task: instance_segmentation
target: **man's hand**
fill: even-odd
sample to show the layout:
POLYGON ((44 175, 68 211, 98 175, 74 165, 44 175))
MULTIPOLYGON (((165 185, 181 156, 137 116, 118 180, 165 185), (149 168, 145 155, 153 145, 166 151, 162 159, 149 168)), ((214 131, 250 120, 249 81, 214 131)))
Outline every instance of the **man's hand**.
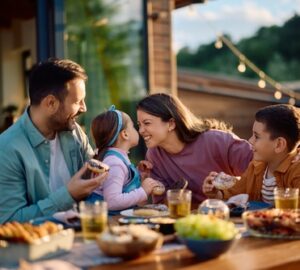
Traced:
POLYGON ((75 201, 79 201, 83 199, 89 195, 95 189, 101 185, 102 185, 106 178, 107 178, 108 172, 103 173, 95 176, 95 177, 88 179, 82 179, 82 175, 86 172, 87 168, 87 162, 70 180, 67 185, 67 188, 70 194, 73 198, 75 201))

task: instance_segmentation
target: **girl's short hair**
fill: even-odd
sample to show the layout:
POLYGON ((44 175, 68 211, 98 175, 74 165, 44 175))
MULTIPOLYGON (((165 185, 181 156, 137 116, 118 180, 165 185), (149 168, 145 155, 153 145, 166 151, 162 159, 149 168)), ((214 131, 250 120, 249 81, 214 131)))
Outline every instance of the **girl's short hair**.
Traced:
POLYGON ((176 126, 175 130, 179 139, 183 142, 188 143, 194 141, 198 135, 208 130, 213 129, 217 129, 227 131, 231 131, 232 128, 225 123, 214 119, 204 119, 197 117, 176 97, 168 94, 162 93, 156 93, 158 94, 153 94, 146 97, 139 102, 137 106, 137 110, 140 110, 157 117, 161 118, 163 122, 167 122, 171 119, 174 119, 176 126))

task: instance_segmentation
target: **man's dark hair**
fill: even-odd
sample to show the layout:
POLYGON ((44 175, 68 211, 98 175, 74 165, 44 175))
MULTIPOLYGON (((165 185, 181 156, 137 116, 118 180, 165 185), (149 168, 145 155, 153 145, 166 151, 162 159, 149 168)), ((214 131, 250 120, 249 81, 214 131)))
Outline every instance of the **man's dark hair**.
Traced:
POLYGON ((33 69, 30 75, 29 82, 29 96, 31 105, 39 105, 43 98, 51 94, 57 98, 62 102, 67 94, 66 88, 66 84, 71 80, 79 78, 85 80, 88 78, 83 68, 78 64, 70 60, 66 59, 48 59, 47 61, 38 63, 33 69))
POLYGON ((256 121, 264 124, 266 128, 266 131, 270 133, 270 138, 275 139, 279 137, 282 137, 286 139, 287 143, 288 150, 291 151, 295 147, 299 140, 300 135, 299 134, 300 120, 300 116, 299 109, 291 105, 280 104, 278 105, 273 105, 265 107, 261 109, 256 113, 255 117, 256 121))

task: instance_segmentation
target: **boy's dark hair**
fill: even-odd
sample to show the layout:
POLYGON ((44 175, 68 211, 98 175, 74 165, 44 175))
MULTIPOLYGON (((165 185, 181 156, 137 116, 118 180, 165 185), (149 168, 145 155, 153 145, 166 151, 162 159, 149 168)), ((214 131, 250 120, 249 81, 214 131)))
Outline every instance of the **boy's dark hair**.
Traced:
POLYGON ((83 68, 78 64, 70 60, 66 59, 52 59, 54 58, 46 60, 48 61, 38 63, 33 69, 30 75, 29 82, 29 96, 31 105, 39 105, 43 98, 44 98, 48 95, 53 95, 57 98, 62 102, 67 94, 66 87, 66 83, 74 79, 79 78, 85 80, 88 78, 83 68))
POLYGON ((261 109, 257 112, 255 116, 255 120, 262 123, 266 125, 266 131, 270 133, 270 138, 275 139, 281 137, 285 138, 287 142, 288 151, 290 151, 295 147, 299 140, 300 136, 299 127, 300 129, 300 116, 299 109, 291 105, 280 104, 278 105, 273 105, 265 107, 261 109))

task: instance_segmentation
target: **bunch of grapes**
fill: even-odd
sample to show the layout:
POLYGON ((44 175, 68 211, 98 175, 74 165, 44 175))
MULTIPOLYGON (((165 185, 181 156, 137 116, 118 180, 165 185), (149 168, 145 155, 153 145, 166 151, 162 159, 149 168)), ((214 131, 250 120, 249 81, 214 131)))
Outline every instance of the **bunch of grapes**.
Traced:
POLYGON ((177 220, 175 224, 175 228, 178 235, 185 238, 198 239, 207 239, 228 240, 233 239, 237 235, 238 231, 235 227, 234 223, 220 219, 213 216, 206 215, 202 215, 198 214, 199 215, 190 215, 183 218, 177 220))

